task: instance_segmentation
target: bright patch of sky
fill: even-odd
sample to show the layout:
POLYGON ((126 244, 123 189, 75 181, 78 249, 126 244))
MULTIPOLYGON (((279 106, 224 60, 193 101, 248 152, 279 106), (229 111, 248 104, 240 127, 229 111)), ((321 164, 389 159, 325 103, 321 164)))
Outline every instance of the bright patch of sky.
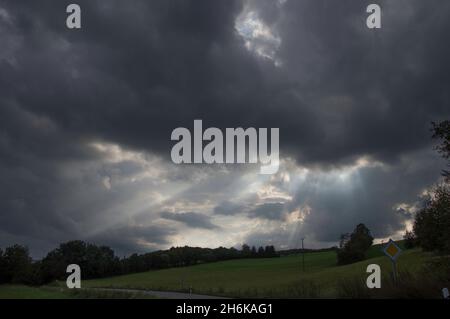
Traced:
MULTIPOLYGON (((270 26, 266 25, 262 19, 261 20, 256 11, 253 11, 251 7, 247 5, 235 21, 235 27, 239 35, 244 39, 247 50, 262 58, 272 61, 275 66, 282 66, 282 61, 277 58, 277 53, 282 41, 281 37, 270 26)), ((279 2, 284 4, 284 1, 279 2)))

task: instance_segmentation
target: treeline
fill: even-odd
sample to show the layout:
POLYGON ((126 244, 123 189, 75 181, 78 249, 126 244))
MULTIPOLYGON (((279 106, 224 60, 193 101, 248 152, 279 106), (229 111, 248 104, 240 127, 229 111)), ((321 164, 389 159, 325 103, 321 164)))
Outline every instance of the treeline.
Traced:
POLYGON ((373 243, 373 238, 369 229, 362 223, 357 225, 352 233, 346 233, 341 235, 340 240, 339 247, 337 250, 337 260, 339 265, 343 265, 353 263, 364 260, 367 252, 373 243))
POLYGON ((303 249, 299 248, 282 250, 278 252, 280 256, 287 256, 299 254, 304 253, 313 253, 324 252, 335 251, 339 248, 335 247, 330 247, 326 248, 313 249, 305 248, 303 249))
POLYGON ((259 247, 257 250, 255 246, 251 247, 246 244, 245 243, 242 247, 242 251, 240 253, 243 259, 244 258, 266 258, 279 257, 279 255, 275 250, 274 246, 259 247))
POLYGON ((66 269, 69 264, 76 264, 80 266, 82 274, 82 279, 92 279, 167 268, 187 266, 197 264, 243 258, 270 258, 279 256, 274 247, 270 246, 255 248, 244 244, 241 249, 219 247, 214 249, 193 247, 173 247, 169 249, 142 254, 134 254, 125 258, 118 258, 112 249, 106 246, 98 246, 81 241, 72 241, 61 244, 57 248, 48 253, 46 257, 39 261, 32 261, 27 248, 19 245, 14 245, 5 249, 5 251, 0 250, 0 283, 20 283, 30 285, 41 285, 56 280, 64 280, 67 276, 66 269))

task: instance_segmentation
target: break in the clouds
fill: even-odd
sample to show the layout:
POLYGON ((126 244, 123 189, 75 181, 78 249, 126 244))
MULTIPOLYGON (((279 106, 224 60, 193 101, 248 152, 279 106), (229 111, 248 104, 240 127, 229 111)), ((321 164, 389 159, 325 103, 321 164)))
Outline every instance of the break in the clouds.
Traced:
POLYGON ((82 30, 68 30, 65 25, 67 1, 23 1, 3 0, 0 9, 0 246, 19 243, 28 245, 37 258, 64 240, 81 239, 108 245, 123 254, 166 248, 173 245, 232 246, 246 242, 257 245, 273 244, 280 248, 297 247, 299 236, 306 236, 308 245, 318 247, 335 244, 341 232, 349 231, 358 223, 365 222, 377 238, 399 235, 409 224, 424 192, 437 180, 443 163, 431 148, 430 122, 449 118, 450 47, 445 39, 450 30, 450 2, 441 0, 431 5, 421 0, 378 1, 383 11, 382 30, 368 30, 365 24, 367 1, 292 0, 142 1, 77 1, 82 9, 82 30), (170 159, 170 132, 177 127, 191 127, 194 119, 202 119, 205 127, 280 127, 280 171, 274 176, 261 176, 253 165, 174 165, 170 159))

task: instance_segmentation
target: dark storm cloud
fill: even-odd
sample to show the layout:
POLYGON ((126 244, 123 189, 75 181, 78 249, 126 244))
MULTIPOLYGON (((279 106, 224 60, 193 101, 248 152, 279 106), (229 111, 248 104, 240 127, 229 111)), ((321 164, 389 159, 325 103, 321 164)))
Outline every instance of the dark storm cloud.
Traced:
POLYGON ((210 220, 209 216, 204 215, 199 213, 192 212, 180 213, 162 212, 161 217, 165 219, 181 222, 188 226, 193 228, 212 229, 218 228, 218 226, 213 224, 210 220))
MULTIPOLYGON (((293 200, 294 207, 308 200, 316 202, 317 208, 304 224, 326 241, 356 221, 368 221, 379 234, 399 228, 401 218, 389 214, 391 203, 410 199, 433 181, 434 171, 429 160, 408 156, 430 147, 429 121, 449 118, 450 47, 445 40, 450 31, 450 2, 442 0, 432 5, 420 0, 379 1, 383 8, 383 29, 374 31, 365 27, 367 1, 288 1, 282 6, 275 1, 154 1, 78 1, 82 8, 82 30, 68 30, 65 26, 65 8, 71 1, 7 1, 0 3, 0 208, 0 245, 17 241, 52 246, 61 241, 77 237, 110 219, 127 199, 149 185, 136 184, 119 193, 95 188, 106 177, 114 179, 118 170, 124 175, 140 172, 136 164, 93 165, 105 160, 85 145, 93 140, 111 142, 127 148, 155 153, 170 161, 170 132, 177 126, 191 127, 195 118, 203 119, 204 126, 231 127, 280 127, 281 156, 292 156, 301 165, 316 168, 346 166, 364 154, 396 168, 386 172, 381 169, 365 169, 358 178, 362 186, 353 200, 338 191, 324 188, 320 197, 302 189, 293 200), (235 20, 247 4, 281 41, 274 55, 282 64, 278 68, 271 59, 265 59, 246 49, 244 41, 235 28, 235 20)), ((220 182, 212 181, 181 193, 191 199, 214 201, 214 191, 220 192, 220 182)), ((217 204, 216 214, 229 215, 243 207, 217 204)), ((132 231, 119 234, 130 250, 137 240, 132 231)), ((214 226, 210 221, 195 217, 188 226, 208 228, 214 226)), ((259 216, 277 217, 283 214, 273 207, 259 216)), ((176 172, 181 183, 192 177, 176 172)), ((239 191, 231 181, 225 191, 239 191)), ((111 243, 120 244, 110 236, 111 243)), ((156 240, 155 245, 167 243, 156 240)))
POLYGON ((162 246, 166 246, 170 244, 169 236, 176 234, 176 230, 171 228, 160 226, 152 225, 150 226, 124 226, 112 229, 90 237, 86 240, 100 244, 114 247, 115 251, 120 255, 126 255, 131 252, 142 253, 157 249, 162 246))
POLYGON ((285 204, 280 202, 272 202, 253 205, 235 202, 228 201, 224 201, 215 206, 213 210, 214 214, 227 216, 244 215, 249 218, 256 219, 265 219, 269 220, 282 221, 285 217, 285 204))
MULTIPOLYGON (((450 83, 449 71, 450 63, 445 57, 450 53, 450 46, 439 37, 450 32, 450 24, 445 16, 450 10, 450 4, 441 0, 438 6, 431 6, 421 1, 380 1, 383 11, 383 27, 380 31, 367 30, 363 13, 369 1, 338 1, 287 1, 283 18, 277 25, 284 42, 279 53, 280 59, 286 61, 287 77, 293 82, 293 88, 286 92, 286 98, 290 96, 315 109, 313 120, 314 129, 309 125, 299 129, 296 134, 283 135, 288 141, 286 147, 297 147, 301 159, 308 161, 338 163, 358 154, 368 154, 380 160, 393 160, 406 151, 417 149, 429 144, 430 120, 448 117, 449 94, 447 88, 450 83)), ((293 103, 283 103, 287 106, 293 103)))
POLYGON ((448 46, 441 36, 450 31, 446 16, 450 5, 443 1, 440 6, 430 6, 420 1, 382 2, 384 17, 382 30, 370 31, 364 26, 366 0, 356 4, 352 1, 289 1, 283 6, 275 6, 269 2, 252 2, 255 10, 282 39, 277 54, 284 67, 274 67, 270 61, 259 60, 246 50, 234 27, 234 21, 242 6, 240 1, 154 1, 150 3, 135 0, 130 4, 119 1, 82 1, 83 15, 83 29, 78 31, 67 30, 64 25, 65 2, 40 1, 29 4, 7 1, 4 8, 11 16, 12 24, 7 26, 10 35, 4 35, 11 43, 17 42, 13 62, 2 61, 2 99, 16 102, 18 107, 47 117, 74 138, 94 136, 145 149, 158 150, 167 157, 171 144, 168 138, 172 129, 178 126, 192 126, 193 119, 202 118, 207 126, 230 127, 241 126, 280 127, 282 152, 293 155, 303 163, 315 164, 319 162, 338 164, 364 154, 388 160, 397 158, 401 152, 429 145, 429 121, 447 116, 449 97, 445 89, 449 84, 448 46), (45 73, 45 81, 39 80, 45 73))
POLYGON ((235 37, 233 19, 240 9, 236 1, 222 1, 218 4, 207 1, 156 1, 152 2, 136 1, 131 5, 118 1, 83 1, 79 3, 83 10, 83 30, 72 32, 65 27, 65 3, 60 2, 56 5, 49 0, 27 5, 8 1, 5 7, 15 23, 9 26, 9 33, 17 37, 18 47, 14 52, 14 62, 2 62, 3 96, 7 99, 14 99, 20 107, 39 114, 44 114, 69 132, 79 135, 102 137, 133 146, 161 151, 167 154, 170 149, 168 142, 171 130, 179 124, 190 124, 194 117, 207 118, 205 112, 209 106, 217 107, 216 102, 222 99, 221 86, 229 84, 238 85, 247 70, 245 59, 252 61, 235 37), (238 75, 231 72, 229 80, 222 78, 228 68, 239 70, 238 75), (45 82, 40 79, 45 74, 45 82))
MULTIPOLYGON (((307 206, 310 211, 305 214, 290 231, 279 227, 255 230, 246 237, 245 241, 249 243, 274 244, 280 247, 298 247, 298 236, 308 236, 308 242, 316 247, 323 246, 326 242, 330 245, 336 243, 342 233, 351 232, 357 224, 362 223, 366 224, 376 238, 384 238, 404 231, 406 222, 414 216, 414 211, 406 211, 403 205, 407 207, 419 208, 423 206, 425 198, 418 196, 426 190, 433 186, 439 173, 439 169, 446 161, 438 159, 431 150, 407 154, 396 165, 388 165, 357 168, 353 170, 346 170, 318 174, 312 173, 303 179, 294 195, 292 200, 285 203, 284 208, 288 213, 307 206)), ((278 221, 283 221, 285 216, 280 214, 278 221)))
MULTIPOLYGON (((77 184, 61 176, 61 170, 72 162, 81 161, 86 164, 100 159, 86 150, 85 143, 91 140, 111 140, 156 151, 162 148, 165 153, 169 148, 166 142, 174 124, 171 119, 181 115, 193 105, 192 98, 202 99, 199 90, 207 90, 208 74, 215 72, 208 61, 209 52, 215 44, 217 52, 228 37, 233 37, 233 16, 240 10, 236 2, 228 1, 212 6, 210 1, 168 3, 164 1, 154 2, 135 1, 131 7, 120 1, 80 1, 83 11, 83 31, 69 32, 65 26, 65 7, 69 2, 53 2, 49 1, 29 2, 6 1, 1 4, 2 15, 0 33, 3 45, 0 53, 1 132, 0 136, 2 232, 24 237, 23 242, 30 244, 37 237, 46 237, 50 246, 75 237, 81 237, 87 226, 81 223, 87 215, 100 222, 105 216, 99 216, 100 207, 89 207, 95 192, 75 195, 80 188, 86 188, 85 183, 96 178, 95 172, 77 184), (84 202, 84 209, 78 206, 84 202)), ((109 194, 105 193, 104 204, 113 207, 131 193, 109 194)))
POLYGON ((257 206, 249 212, 248 216, 254 218, 260 218, 272 220, 279 220, 283 219, 284 213, 284 204, 282 203, 266 203, 257 206))
POLYGON ((245 210, 245 206, 229 201, 223 201, 213 209, 215 214, 224 215, 235 215, 241 213, 245 210))
POLYGON ((343 230, 352 231, 356 225, 355 220, 365 223, 376 237, 380 238, 388 236, 393 233, 404 230, 404 223, 410 216, 406 215, 397 209, 396 205, 404 203, 413 204, 421 201, 419 195, 434 184, 438 175, 437 170, 429 167, 439 167, 443 164, 442 160, 436 158, 431 151, 415 153, 404 156, 397 165, 388 167, 367 167, 359 169, 348 184, 343 183, 334 188, 325 186, 319 197, 309 194, 307 190, 300 190, 294 201, 313 200, 315 207, 315 213, 308 216, 305 221, 305 228, 316 235, 318 240, 329 241, 335 240, 343 230))

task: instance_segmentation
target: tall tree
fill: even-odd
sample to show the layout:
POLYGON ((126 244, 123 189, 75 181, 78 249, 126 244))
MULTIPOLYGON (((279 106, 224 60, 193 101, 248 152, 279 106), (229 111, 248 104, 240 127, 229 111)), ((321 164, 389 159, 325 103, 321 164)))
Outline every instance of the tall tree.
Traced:
POLYGON ((5 283, 6 283, 8 278, 7 279, 6 272, 6 267, 5 260, 3 256, 3 251, 4 250, 0 249, 0 284, 5 283))
MULTIPOLYGON (((432 122, 432 126, 433 138, 442 140, 441 142, 436 148, 443 157, 449 161, 446 165, 450 167, 450 121, 446 120, 439 123, 432 122)), ((449 182, 450 179, 450 170, 443 170, 443 174, 449 182)))
POLYGON ((28 248, 20 245, 14 245, 5 249, 3 256, 3 260, 4 276, 7 282, 18 283, 28 283, 32 269, 32 260, 29 254, 28 248))
MULTIPOLYGON (((444 169, 442 174, 445 178, 444 182, 436 187, 431 193, 423 209, 416 214, 414 226, 414 234, 419 245, 426 250, 435 250, 447 253, 450 252, 450 171, 444 169)), ((449 120, 438 123, 432 123, 433 138, 440 140, 440 144, 436 148, 439 153, 448 161, 447 166, 450 166, 450 122, 449 120)))
POLYGON ((251 253, 251 249, 249 245, 245 244, 243 244, 242 247, 242 253, 243 257, 250 257, 251 253))
POLYGON ((422 210, 418 212, 415 218, 414 231, 416 237, 419 245, 425 250, 431 251, 434 250, 447 253, 450 252, 450 192, 448 184, 444 184, 437 186, 426 205, 422 210))
POLYGON ((341 235, 341 239, 340 248, 337 252, 338 264, 347 264, 356 262, 365 259, 365 255, 366 251, 370 248, 373 242, 373 238, 369 229, 362 223, 357 225, 353 232, 349 236, 346 234, 341 235))
POLYGON ((258 249, 257 255, 259 256, 257 257, 265 257, 265 251, 263 247, 261 245, 258 249))

